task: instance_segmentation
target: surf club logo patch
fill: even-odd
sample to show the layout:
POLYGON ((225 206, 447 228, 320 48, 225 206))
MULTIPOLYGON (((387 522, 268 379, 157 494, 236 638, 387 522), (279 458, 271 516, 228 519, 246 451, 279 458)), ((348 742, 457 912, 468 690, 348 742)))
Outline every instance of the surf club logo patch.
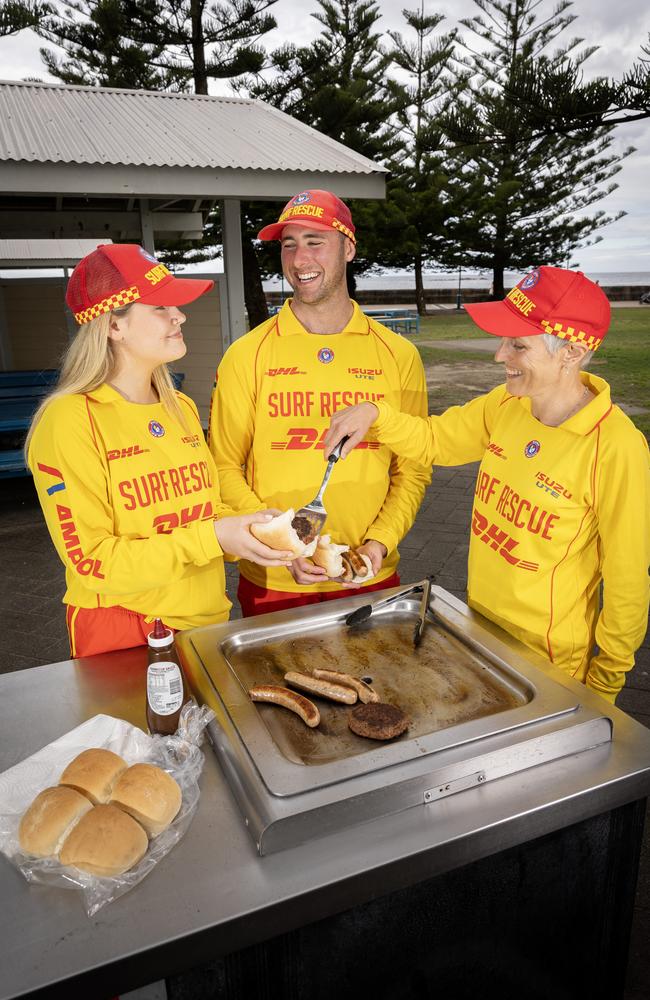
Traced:
POLYGON ((158 263, 155 257, 143 248, 141 246, 139 249, 140 254, 147 260, 153 263, 158 263))
POLYGON ((539 441, 533 439, 527 443, 524 449, 524 453, 526 458, 532 458, 536 456, 539 452, 541 448, 541 445, 539 441))
POLYGON ((307 191, 296 195, 292 201, 292 205, 301 205, 309 202, 311 197, 310 193, 307 191))
POLYGON ((527 290, 533 288, 538 282, 540 278, 540 273, 538 269, 534 269, 524 278, 519 287, 523 290, 527 290))
POLYGON ((334 359, 334 352, 329 348, 326 347, 319 350, 317 356, 319 361, 324 364, 330 364, 334 359))
POLYGON ((157 438, 164 436, 165 430, 163 426, 159 422, 155 420, 151 420, 149 423, 148 428, 151 435, 157 438))

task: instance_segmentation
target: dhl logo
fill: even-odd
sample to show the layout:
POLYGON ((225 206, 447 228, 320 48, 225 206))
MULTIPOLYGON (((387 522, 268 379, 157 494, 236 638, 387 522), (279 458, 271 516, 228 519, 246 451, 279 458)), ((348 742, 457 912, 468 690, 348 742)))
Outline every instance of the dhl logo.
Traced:
POLYGON ((266 375, 271 377, 275 376, 296 375, 302 375, 306 374, 305 371, 299 370, 298 367, 281 367, 277 368, 271 368, 266 371, 266 375))
POLYGON ((497 552, 508 563, 514 567, 534 572, 539 569, 539 564, 520 559, 514 552, 519 543, 496 525, 489 522, 487 518, 474 508, 472 523, 472 532, 493 550, 497 552))
MULTIPOLYGON (((320 450, 324 448, 323 442, 328 430, 320 432, 314 428, 295 428, 288 431, 288 439, 283 441, 271 441, 271 450, 307 450, 311 449, 320 450)), ((355 450, 376 450, 380 448, 379 442, 371 441, 362 441, 355 446, 355 450)))
POLYGON ((156 516, 153 520, 153 526, 157 533, 169 533, 176 528, 185 526, 196 520, 206 520, 214 517, 213 506, 211 500, 204 503, 200 503, 193 506, 184 508, 179 512, 172 512, 156 516))
POLYGON ((107 457, 108 461, 112 461, 144 454, 151 450, 147 448, 142 448, 137 444, 120 449, 112 449, 107 452, 107 457))
POLYGON ((499 458, 506 460, 507 458, 504 452, 502 447, 490 441, 487 450, 499 458))

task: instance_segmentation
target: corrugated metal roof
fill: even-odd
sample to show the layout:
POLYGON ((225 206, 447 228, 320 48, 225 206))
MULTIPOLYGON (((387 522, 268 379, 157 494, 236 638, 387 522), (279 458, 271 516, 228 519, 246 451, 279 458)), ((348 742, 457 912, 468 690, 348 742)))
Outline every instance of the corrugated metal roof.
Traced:
MULTIPOLYGON (((76 263, 95 249, 98 243, 98 239, 16 239, 0 240, 0 265, 20 267, 24 264, 51 262, 52 266, 60 266, 67 262, 76 263)), ((101 239, 105 243, 111 243, 111 239, 101 239)))
POLYGON ((385 173, 384 168, 263 102, 245 99, 4 81, 0 83, 0 161, 23 161, 167 167, 226 168, 261 170, 302 170, 358 174, 385 173))

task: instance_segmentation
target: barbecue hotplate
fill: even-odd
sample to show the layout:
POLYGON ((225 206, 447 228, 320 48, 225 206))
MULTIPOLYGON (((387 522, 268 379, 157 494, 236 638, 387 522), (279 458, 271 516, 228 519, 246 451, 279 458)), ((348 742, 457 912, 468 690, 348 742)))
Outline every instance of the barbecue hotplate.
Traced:
MULTIPOLYGON (((491 665, 447 631, 433 625, 426 628, 421 646, 415 650, 412 640, 415 613, 409 606, 371 619, 352 629, 337 621, 305 631, 304 626, 286 635, 255 640, 254 636, 238 636, 222 644, 221 650, 229 667, 246 692, 256 684, 284 684, 284 675, 289 669, 310 674, 315 667, 347 672, 370 683, 382 701, 399 706, 409 716, 409 730, 399 739, 404 742, 525 704, 533 698, 533 688, 491 665)), ((370 752, 387 744, 355 735, 347 726, 351 707, 306 694, 319 708, 321 721, 317 729, 310 729, 294 714, 270 705, 257 705, 260 716, 278 750, 291 762, 315 766, 370 752)))
POLYGON ((507 774, 607 742, 611 737, 611 722, 598 713, 584 708, 574 690, 557 683, 522 654, 522 647, 440 588, 433 588, 423 641, 416 651, 411 640, 420 602, 412 594, 377 612, 364 624, 349 629, 342 619, 368 598, 355 597, 188 631, 177 637, 187 676, 197 697, 215 710, 216 718, 209 729, 212 742, 261 854, 267 853, 354 822, 435 800, 507 774), (351 708, 309 695, 321 711, 321 724, 312 730, 287 709, 251 702, 247 691, 256 684, 283 684, 287 670, 310 672, 318 666, 348 672, 371 683, 383 701, 398 705, 410 719, 409 729, 398 739, 386 742, 365 739, 352 733, 347 724, 351 708))

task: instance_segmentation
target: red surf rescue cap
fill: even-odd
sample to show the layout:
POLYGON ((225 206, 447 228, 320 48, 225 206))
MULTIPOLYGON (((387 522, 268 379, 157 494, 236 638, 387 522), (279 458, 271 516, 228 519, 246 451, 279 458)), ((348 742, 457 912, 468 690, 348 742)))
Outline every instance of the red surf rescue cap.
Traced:
POLYGON ((181 279, 174 276, 167 267, 137 244, 107 244, 99 246, 77 264, 70 277, 66 292, 66 301, 79 325, 85 324, 100 315, 137 301, 145 304, 169 306, 189 303, 213 287, 214 281, 206 279, 181 279))
POLYGON ((611 311, 609 302, 603 290, 581 272, 548 266, 540 266, 529 273, 508 294, 504 300, 464 305, 466 311, 482 330, 499 337, 519 338, 547 333, 568 341, 581 343, 594 352, 601 344, 609 327, 611 311))
POLYGON ((346 205, 334 194, 325 190, 312 189, 297 194, 285 206, 277 222, 264 227, 257 235, 260 240, 279 240, 286 225, 298 225, 314 229, 329 230, 333 229, 342 233, 356 244, 355 230, 350 211, 346 205))

